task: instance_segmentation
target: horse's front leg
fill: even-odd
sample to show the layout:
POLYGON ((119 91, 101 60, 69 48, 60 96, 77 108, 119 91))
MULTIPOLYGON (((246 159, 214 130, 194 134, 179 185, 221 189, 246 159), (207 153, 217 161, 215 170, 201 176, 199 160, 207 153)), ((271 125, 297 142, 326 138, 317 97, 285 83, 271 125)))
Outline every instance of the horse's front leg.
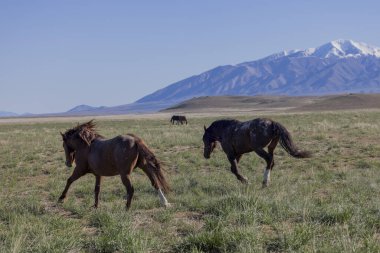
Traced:
POLYGON ((96 179, 94 192, 95 202, 93 207, 96 208, 98 207, 98 203, 100 190, 101 181, 102 177, 98 175, 96 175, 96 179))
POLYGON ((81 177, 86 174, 86 172, 85 170, 80 168, 81 167, 75 167, 75 168, 72 174, 67 180, 67 182, 65 188, 62 193, 58 200, 58 202, 63 202, 66 196, 68 190, 71 184, 75 181, 81 177))
MULTIPOLYGON (((245 184, 249 183, 248 182, 247 178, 243 176, 239 173, 238 166, 238 162, 237 157, 233 156, 228 156, 228 159, 231 165, 231 172, 236 176, 238 180, 245 184)), ((240 157, 239 158, 240 160, 240 157)))

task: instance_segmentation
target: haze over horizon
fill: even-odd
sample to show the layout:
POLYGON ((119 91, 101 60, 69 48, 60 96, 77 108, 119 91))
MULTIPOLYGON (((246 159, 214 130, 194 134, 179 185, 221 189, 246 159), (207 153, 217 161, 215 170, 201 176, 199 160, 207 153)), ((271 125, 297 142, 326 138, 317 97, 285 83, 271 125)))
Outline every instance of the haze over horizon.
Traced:
POLYGON ((0 111, 40 113, 63 112, 81 104, 96 106, 112 106, 131 103, 149 94, 170 84, 220 65, 236 64, 247 61, 253 61, 284 50, 313 48, 336 39, 350 39, 380 47, 380 18, 378 14, 380 2, 368 0, 357 2, 325 1, 308 2, 297 0, 291 2, 279 1, 232 1, 148 2, 129 3, 122 1, 105 2, 101 1, 6 1, 0 1, 0 111))

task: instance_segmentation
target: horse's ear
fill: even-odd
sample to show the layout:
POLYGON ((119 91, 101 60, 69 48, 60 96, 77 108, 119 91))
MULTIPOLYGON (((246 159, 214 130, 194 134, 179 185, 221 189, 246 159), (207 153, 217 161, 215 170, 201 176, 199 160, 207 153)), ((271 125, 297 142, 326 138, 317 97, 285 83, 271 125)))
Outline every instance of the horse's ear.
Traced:
POLYGON ((60 133, 63 139, 65 139, 65 135, 61 132, 60 133))
POLYGON ((208 130, 207 129, 205 125, 204 126, 204 131, 208 130))

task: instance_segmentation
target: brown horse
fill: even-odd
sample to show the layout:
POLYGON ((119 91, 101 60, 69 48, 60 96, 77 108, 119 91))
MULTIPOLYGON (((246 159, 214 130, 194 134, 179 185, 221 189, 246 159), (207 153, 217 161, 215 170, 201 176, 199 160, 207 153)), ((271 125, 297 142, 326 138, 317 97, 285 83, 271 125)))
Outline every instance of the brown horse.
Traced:
POLYGON ((231 165, 231 170, 242 183, 247 183, 247 179, 238 172, 238 164, 243 154, 254 151, 255 152, 266 161, 267 165, 264 174, 263 187, 268 186, 270 179, 270 173, 274 165, 274 160, 273 153, 279 140, 282 147, 292 156, 298 158, 304 158, 311 157, 310 153, 306 151, 299 151, 293 142, 290 134, 285 127, 279 123, 268 119, 259 118, 246 122, 242 122, 235 120, 219 120, 212 123, 209 128, 204 127, 205 132, 203 136, 204 148, 204 156, 207 160, 216 146, 218 141, 226 154, 231 165), (268 146, 268 152, 263 149, 268 146))
POLYGON ((142 169, 149 178, 153 186, 158 192, 161 204, 165 206, 169 205, 162 191, 167 192, 169 187, 161 170, 160 163, 149 149, 140 138, 132 134, 128 134, 124 136, 118 136, 111 139, 106 139, 95 131, 95 124, 92 120, 68 130, 63 135, 61 132, 66 158, 66 166, 71 167, 75 159, 76 166, 71 176, 68 178, 66 186, 59 199, 59 203, 63 201, 69 188, 72 183, 84 175, 90 173, 94 174, 96 178, 95 189, 95 202, 94 207, 98 208, 98 201, 102 176, 111 176, 120 175, 122 182, 125 186, 127 191, 127 199, 126 208, 129 209, 134 192, 130 179, 130 175, 134 168, 138 167, 142 169))

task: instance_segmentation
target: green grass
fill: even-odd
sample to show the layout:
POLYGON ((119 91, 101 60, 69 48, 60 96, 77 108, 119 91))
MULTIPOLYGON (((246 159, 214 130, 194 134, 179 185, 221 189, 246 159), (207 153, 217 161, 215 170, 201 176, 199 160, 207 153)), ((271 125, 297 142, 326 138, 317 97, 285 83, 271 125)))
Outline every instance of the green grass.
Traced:
MULTIPOLYGON (((208 161, 203 158, 203 125, 208 125, 218 117, 189 117, 189 126, 171 126, 168 119, 98 120, 98 128, 101 134, 110 137, 120 134, 133 133, 143 138, 163 163, 173 191, 167 196, 173 207, 165 209, 159 206, 159 199, 145 175, 138 168, 131 177, 136 193, 130 211, 126 212, 124 198, 125 190, 119 177, 105 178, 102 183, 99 209, 91 209, 93 202, 94 175, 87 175, 73 184, 64 204, 57 204, 57 200, 73 170, 65 167, 60 132, 75 125, 80 118, 73 122, 0 124, 0 252, 380 252, 380 112, 361 112, 282 114, 269 116, 287 127, 299 147, 313 152, 314 157, 310 159, 293 159, 279 145, 275 152, 276 164, 272 174, 270 186, 262 190, 261 185, 265 162, 253 153, 244 155, 239 165, 242 174, 249 178, 250 185, 241 185, 229 170, 229 163, 219 146, 208 161)), ((252 119, 256 116, 236 117, 241 120, 252 119)))

